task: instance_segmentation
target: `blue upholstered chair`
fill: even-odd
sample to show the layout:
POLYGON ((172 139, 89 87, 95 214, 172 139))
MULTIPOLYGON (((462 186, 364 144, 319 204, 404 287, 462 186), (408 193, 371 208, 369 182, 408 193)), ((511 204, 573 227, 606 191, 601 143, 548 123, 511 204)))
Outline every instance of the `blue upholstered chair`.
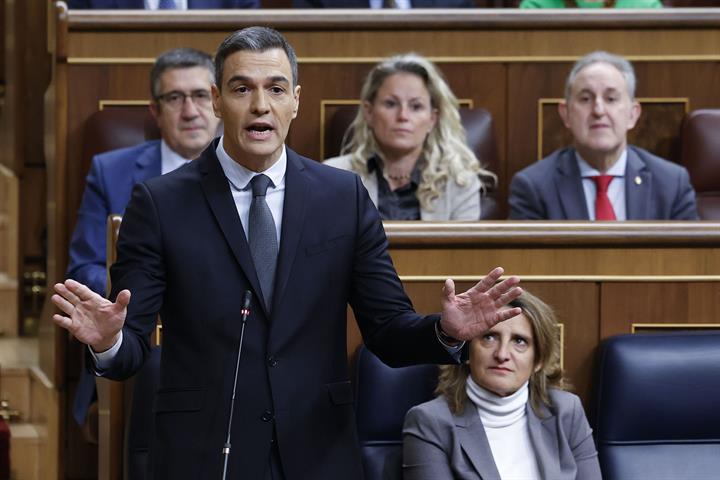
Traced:
POLYGON ((384 364, 369 350, 361 345, 357 355, 354 383, 355 387, 357 424, 364 470, 366 480, 402 480, 402 429, 405 415, 411 407, 434 398, 433 392, 437 384, 438 368, 434 365, 422 365, 400 368, 391 368, 384 364))
POLYGON ((720 333, 688 333, 622 335, 608 339, 600 345, 595 382, 596 394, 593 420, 603 478, 609 480, 720 479, 720 333))
POLYGON ((152 348, 150 355, 141 369, 135 376, 129 418, 127 425, 126 466, 127 478, 133 480, 151 479, 148 469, 155 415, 154 410, 155 395, 159 384, 159 378, 161 351, 161 347, 157 346, 152 348))

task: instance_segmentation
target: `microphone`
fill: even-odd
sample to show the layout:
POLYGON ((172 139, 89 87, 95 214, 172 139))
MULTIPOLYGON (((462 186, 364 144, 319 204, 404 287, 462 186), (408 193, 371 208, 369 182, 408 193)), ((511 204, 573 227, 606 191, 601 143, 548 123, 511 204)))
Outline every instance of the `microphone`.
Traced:
POLYGON ((252 295, 251 290, 246 290, 244 293, 243 302, 241 312, 241 320, 242 324, 235 369, 234 374, 234 379, 231 402, 230 405, 230 412, 227 427, 227 434, 225 443, 222 449, 222 454, 224 458, 224 462, 222 480, 226 479, 228 460, 231 448, 231 428, 234 410, 238 374, 244 336, 244 332, 247 319, 250 313, 250 306, 252 295))

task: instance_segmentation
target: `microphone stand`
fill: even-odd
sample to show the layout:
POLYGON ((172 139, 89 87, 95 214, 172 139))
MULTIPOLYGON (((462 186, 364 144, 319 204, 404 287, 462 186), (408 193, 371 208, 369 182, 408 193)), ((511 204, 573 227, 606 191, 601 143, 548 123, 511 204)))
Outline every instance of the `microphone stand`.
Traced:
POLYGON ((250 313, 250 306, 252 295, 251 290, 246 290, 244 293, 242 310, 241 311, 241 332, 235 369, 234 374, 234 379, 230 409, 230 413, 227 428, 227 433, 226 440, 222 449, 222 454, 224 458, 223 465, 223 472, 222 479, 225 480, 227 472, 228 460, 231 448, 231 428, 233 416, 238 374, 244 336, 244 332, 247 319, 250 313))

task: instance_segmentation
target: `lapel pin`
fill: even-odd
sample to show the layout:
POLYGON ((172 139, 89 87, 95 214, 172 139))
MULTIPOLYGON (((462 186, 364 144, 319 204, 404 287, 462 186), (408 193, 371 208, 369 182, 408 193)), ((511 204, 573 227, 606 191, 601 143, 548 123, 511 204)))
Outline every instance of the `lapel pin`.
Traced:
POLYGON ((642 184, 642 180, 640 176, 636 176, 634 179, 634 181, 636 185, 640 185, 642 184))

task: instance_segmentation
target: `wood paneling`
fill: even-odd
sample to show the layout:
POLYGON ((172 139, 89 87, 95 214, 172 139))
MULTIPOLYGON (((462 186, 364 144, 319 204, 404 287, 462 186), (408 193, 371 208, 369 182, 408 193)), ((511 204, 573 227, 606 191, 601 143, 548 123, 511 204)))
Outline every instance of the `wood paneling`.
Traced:
POLYGON ((720 282, 670 282, 664 283, 622 282, 603 284, 601 294, 602 313, 601 324, 601 338, 619 334, 632 333, 632 324, 665 324, 676 325, 681 328, 683 323, 720 325, 720 282))

